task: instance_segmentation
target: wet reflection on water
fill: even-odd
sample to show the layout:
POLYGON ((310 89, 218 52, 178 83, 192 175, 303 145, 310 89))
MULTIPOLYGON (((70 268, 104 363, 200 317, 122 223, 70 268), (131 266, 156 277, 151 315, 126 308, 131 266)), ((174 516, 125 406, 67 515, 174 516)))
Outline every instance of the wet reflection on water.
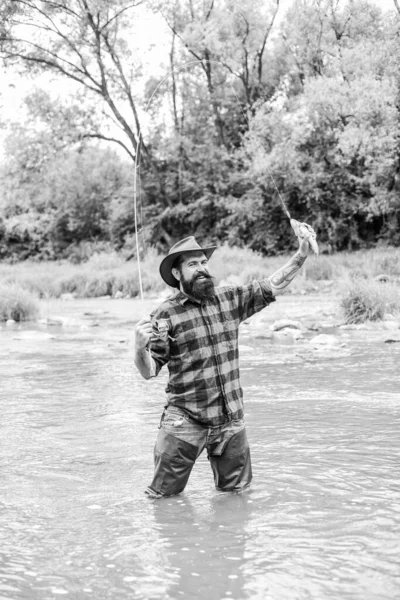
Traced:
MULTIPOLYGON (((247 599, 396 599, 400 597, 400 435, 400 344, 385 344, 378 338, 349 338, 343 352, 312 353, 300 342, 293 345, 255 338, 250 328, 243 328, 241 361, 249 437, 252 449, 254 482, 251 490, 242 496, 216 493, 207 459, 200 456, 184 495, 154 503, 142 494, 152 475, 152 449, 164 400, 165 374, 151 384, 139 378, 132 364, 132 304, 120 304, 124 313, 117 319, 94 302, 85 304, 99 311, 99 323, 93 323, 93 313, 74 327, 0 329, 1 397, 0 443, 2 459, 0 505, 0 599, 44 600, 61 596, 79 599, 247 599)), ((67 307, 74 318, 83 314, 81 304, 67 307)))

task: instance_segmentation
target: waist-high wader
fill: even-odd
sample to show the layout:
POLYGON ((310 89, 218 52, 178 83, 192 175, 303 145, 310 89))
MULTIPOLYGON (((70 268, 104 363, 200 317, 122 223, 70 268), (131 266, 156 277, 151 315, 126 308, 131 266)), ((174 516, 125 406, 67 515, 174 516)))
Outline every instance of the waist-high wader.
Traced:
POLYGON ((153 498, 175 495, 183 491, 188 481, 191 471, 196 460, 206 447, 212 469, 216 488, 220 491, 229 492, 240 492, 251 484, 252 475, 250 451, 243 418, 215 427, 205 426, 191 419, 182 409, 169 405, 163 414, 155 446, 154 453, 155 470, 153 480, 145 492, 153 498))

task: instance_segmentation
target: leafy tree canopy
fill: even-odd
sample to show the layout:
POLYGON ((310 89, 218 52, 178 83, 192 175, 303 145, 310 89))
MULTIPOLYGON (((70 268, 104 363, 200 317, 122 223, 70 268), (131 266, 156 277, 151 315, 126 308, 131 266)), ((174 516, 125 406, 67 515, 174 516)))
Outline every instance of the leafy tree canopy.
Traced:
POLYGON ((33 90, 25 100, 29 123, 13 123, 1 175, 3 183, 0 202, 3 219, 1 236, 8 236, 8 222, 24 214, 46 215, 30 252, 39 254, 41 246, 51 247, 53 254, 68 252, 68 248, 85 239, 105 239, 121 249, 134 231, 132 200, 136 180, 141 219, 148 241, 161 248, 194 231, 206 240, 246 245, 266 253, 287 252, 292 238, 281 204, 283 200, 294 217, 311 222, 329 249, 356 248, 383 240, 399 244, 400 207, 399 202, 399 6, 395 0, 392 13, 383 13, 377 4, 362 0, 295 0, 284 16, 278 0, 155 0, 130 2, 126 0, 17 1, 0 3, 2 17, 1 52, 8 69, 32 75, 43 72, 74 84, 74 97, 66 97, 63 92, 33 90), (140 28, 138 15, 145 7, 164 26, 164 54, 158 67, 148 70, 134 40, 140 28), (119 157, 100 146, 89 146, 97 140, 121 151, 119 157))

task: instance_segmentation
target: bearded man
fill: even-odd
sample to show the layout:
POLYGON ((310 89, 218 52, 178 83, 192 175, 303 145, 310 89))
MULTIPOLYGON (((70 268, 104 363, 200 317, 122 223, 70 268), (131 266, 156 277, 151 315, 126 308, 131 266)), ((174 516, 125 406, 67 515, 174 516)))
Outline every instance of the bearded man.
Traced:
POLYGON ((251 461, 244 420, 243 394, 239 377, 238 331, 240 323, 269 305, 294 278, 305 261, 316 235, 311 227, 303 225, 298 236, 300 244, 299 249, 289 262, 270 277, 245 285, 216 287, 209 269, 209 261, 216 247, 201 247, 193 236, 183 239, 172 247, 160 266, 160 275, 168 285, 178 290, 176 295, 162 303, 151 316, 141 320, 135 327, 135 363, 142 376, 147 379, 157 376, 163 366, 168 365, 167 403, 163 413, 154 451, 155 470, 153 480, 145 492, 154 499, 178 494, 184 490, 194 463, 205 447, 212 468, 216 489, 225 492, 239 492, 249 487, 252 477, 251 461))

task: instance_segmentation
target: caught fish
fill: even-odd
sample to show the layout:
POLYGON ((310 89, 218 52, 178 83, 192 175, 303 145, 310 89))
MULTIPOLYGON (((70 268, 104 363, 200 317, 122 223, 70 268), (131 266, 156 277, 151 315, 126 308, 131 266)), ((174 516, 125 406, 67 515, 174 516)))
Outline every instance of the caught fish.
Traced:
POLYGON ((305 223, 301 223, 291 217, 290 222, 291 226, 297 237, 302 239, 306 238, 311 248, 315 255, 319 254, 318 244, 316 240, 316 235, 313 229, 309 225, 305 223))

